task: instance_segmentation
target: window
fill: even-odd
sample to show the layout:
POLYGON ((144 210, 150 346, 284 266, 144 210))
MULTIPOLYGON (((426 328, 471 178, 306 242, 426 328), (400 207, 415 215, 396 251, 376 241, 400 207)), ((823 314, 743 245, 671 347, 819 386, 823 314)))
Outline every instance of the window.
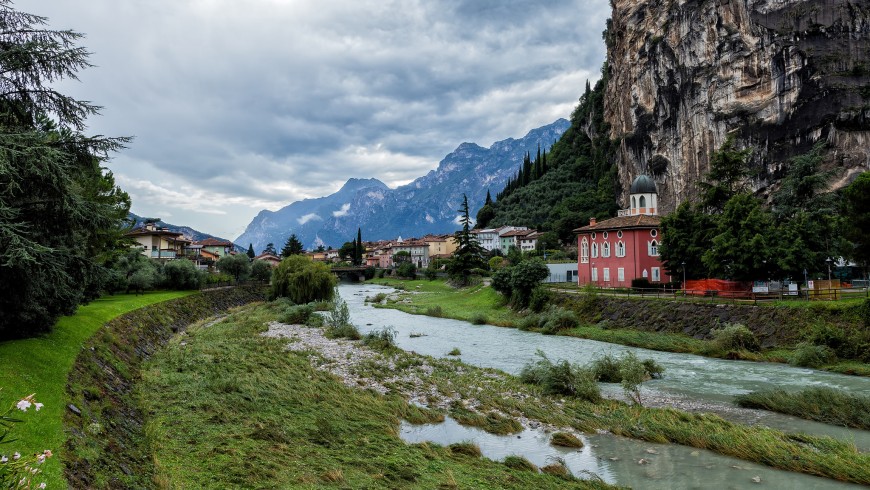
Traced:
POLYGON ((606 239, 608 238, 608 232, 606 231, 604 232, 603 233, 603 238, 606 239))
POLYGON ((645 269, 643 269, 642 273, 642 277, 644 278, 648 278, 648 271, 645 269))
POLYGON ((658 256, 658 244, 656 240, 652 240, 649 244, 649 256, 658 256))
POLYGON ((598 280, 598 272, 597 268, 592 268, 591 271, 591 281, 593 282, 597 282, 598 280))
POLYGON ((589 255, 589 245, 586 238, 584 237, 581 243, 581 263, 588 263, 589 255))
POLYGON ((593 240, 596 239, 596 235, 597 236, 595 232, 594 231, 591 235, 591 237, 593 240))
POLYGON ((617 273, 617 280, 620 282, 624 282, 625 280, 624 268, 618 268, 617 273))
POLYGON ((639 207, 641 208, 645 208, 646 206, 646 201, 645 196, 641 195, 639 199, 639 207))
POLYGON ((591 257, 593 258, 597 258, 598 256, 598 244, 596 243, 592 243, 591 248, 591 257))
POLYGON ((617 236, 618 238, 622 238, 623 237, 623 233, 621 230, 617 232, 617 236))
POLYGON ((659 282, 661 281, 660 272, 660 268, 658 267, 652 267, 652 282, 659 282))
POLYGON ((610 273, 609 268, 603 268, 603 279, 605 282, 609 282, 610 280, 610 273))
POLYGON ((626 252, 625 249, 625 244, 621 241, 616 244, 616 249, 615 253, 617 257, 625 257, 626 252))
POLYGON ((632 197, 632 202, 631 206, 632 208, 636 208, 637 206, 636 199, 633 195, 632 197))
POLYGON ((657 230, 653 229, 651 230, 650 231, 650 236, 652 237, 656 237, 657 235, 657 230))
POLYGON ((602 244, 601 255, 603 257, 610 257, 610 246, 609 242, 606 242, 602 244))

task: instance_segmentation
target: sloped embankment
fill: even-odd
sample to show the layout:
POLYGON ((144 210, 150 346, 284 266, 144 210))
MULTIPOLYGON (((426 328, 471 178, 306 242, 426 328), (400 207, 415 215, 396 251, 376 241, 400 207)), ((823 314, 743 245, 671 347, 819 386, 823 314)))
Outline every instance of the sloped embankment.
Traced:
POLYGON ((117 317, 102 327, 84 345, 69 374, 67 390, 71 402, 64 417, 64 425, 68 436, 63 455, 65 476, 71 488, 152 488, 153 467, 143 432, 143 416, 137 407, 135 389, 140 366, 173 335, 195 322, 221 313, 231 308, 265 299, 265 287, 258 285, 210 291, 149 306, 117 317))
POLYGON ((708 304, 697 302, 685 303, 660 300, 622 298, 601 296, 569 295, 559 296, 557 301, 578 313, 584 322, 593 323, 605 328, 626 328, 654 332, 681 333, 700 339, 708 340, 712 338, 712 330, 729 323, 739 323, 745 325, 754 332, 764 348, 792 346, 805 339, 812 330, 825 329, 843 332, 846 338, 859 331, 865 331, 870 325, 870 301, 844 305, 821 303, 813 303, 802 307, 794 306, 708 304))

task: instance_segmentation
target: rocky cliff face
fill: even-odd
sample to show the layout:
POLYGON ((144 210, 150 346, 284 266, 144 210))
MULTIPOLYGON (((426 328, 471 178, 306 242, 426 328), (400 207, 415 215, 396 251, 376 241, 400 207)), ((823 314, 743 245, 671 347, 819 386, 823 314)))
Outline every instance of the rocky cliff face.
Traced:
POLYGON ((608 38, 608 82, 604 114, 614 138, 623 138, 618 154, 620 183, 625 190, 640 172, 655 175, 663 213, 697 194, 697 183, 708 170, 709 155, 720 147, 728 135, 734 135, 739 147, 754 147, 752 162, 760 174, 752 183, 757 191, 775 185, 793 155, 806 152, 820 138, 829 142, 826 164, 842 168, 832 186, 847 184, 850 176, 870 168, 870 2, 865 0, 612 0, 613 12, 608 38))

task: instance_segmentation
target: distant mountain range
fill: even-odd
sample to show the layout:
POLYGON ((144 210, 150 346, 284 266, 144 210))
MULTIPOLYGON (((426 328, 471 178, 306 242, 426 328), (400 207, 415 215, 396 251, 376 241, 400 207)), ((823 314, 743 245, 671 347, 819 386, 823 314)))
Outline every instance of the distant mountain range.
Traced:
POLYGON ((451 233, 459 228, 457 220, 463 194, 467 195, 472 218, 483 204, 488 189, 494 195, 502 189, 509 178, 515 174, 527 152, 534 154, 538 148, 547 149, 571 126, 565 118, 553 123, 530 131, 521 139, 505 139, 485 148, 473 143, 463 143, 441 161, 436 169, 406 185, 393 189, 376 179, 349 179, 339 191, 329 196, 295 202, 277 211, 262 210, 234 242, 246 247, 250 242, 258 253, 270 242, 279 250, 291 233, 295 234, 308 249, 320 245, 338 247, 356 237, 357 227, 361 228, 364 241, 405 237, 417 237, 430 233, 451 233))
MULTIPOLYGON (((174 225, 160 220, 156 222, 158 226, 166 228, 173 232, 180 233, 185 237, 193 241, 199 241, 208 238, 216 238, 222 240, 229 240, 224 238, 208 234, 194 229, 188 226, 174 225)), ((132 213, 128 213, 128 219, 134 221, 134 227, 140 227, 150 217, 142 217, 132 213)), ((236 249, 242 251, 247 251, 247 248, 241 249, 241 246, 236 243, 236 249)))

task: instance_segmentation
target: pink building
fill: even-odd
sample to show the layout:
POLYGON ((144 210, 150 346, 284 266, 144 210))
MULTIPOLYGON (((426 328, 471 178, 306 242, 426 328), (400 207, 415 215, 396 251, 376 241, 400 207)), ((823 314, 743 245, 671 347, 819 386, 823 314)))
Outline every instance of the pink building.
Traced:
POLYGON ((600 287, 630 287, 632 279, 645 278, 652 283, 667 282, 671 278, 665 274, 658 251, 661 241, 661 219, 657 214, 657 195, 654 181, 649 177, 642 175, 635 179, 630 188, 630 208, 620 211, 618 217, 599 222, 592 218, 589 225, 574 230, 578 235, 578 285, 593 284, 600 287))

